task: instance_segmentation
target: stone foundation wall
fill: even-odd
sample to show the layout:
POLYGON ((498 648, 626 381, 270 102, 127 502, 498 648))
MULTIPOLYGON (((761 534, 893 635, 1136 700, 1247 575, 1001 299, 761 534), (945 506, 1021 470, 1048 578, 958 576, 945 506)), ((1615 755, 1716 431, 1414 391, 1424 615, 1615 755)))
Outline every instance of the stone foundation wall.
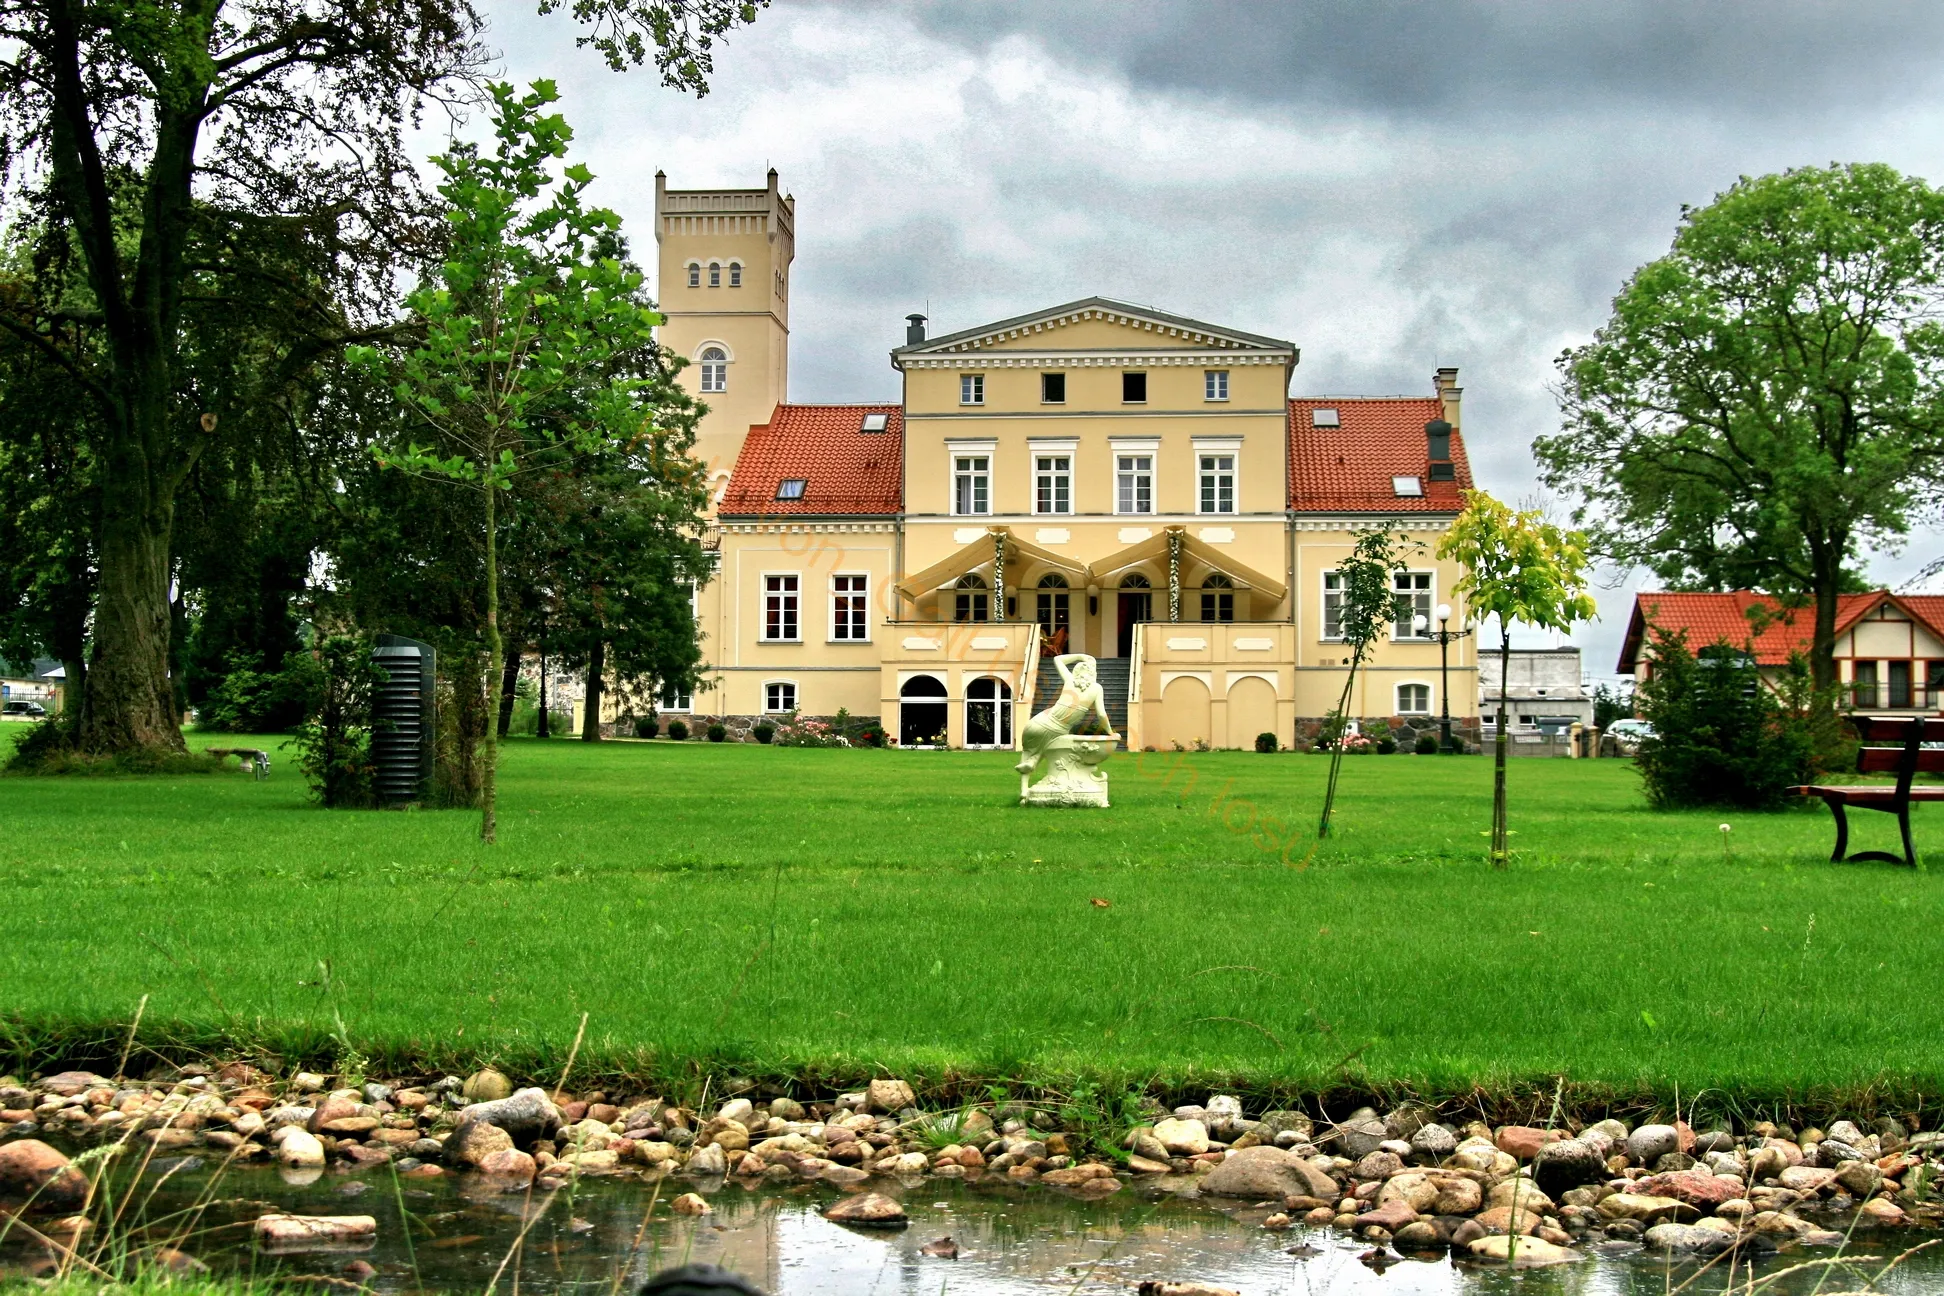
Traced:
MULTIPOLYGON (((706 731, 711 723, 721 722, 727 731, 725 741, 754 743, 753 729, 757 723, 767 722, 780 729, 784 717, 760 714, 746 715, 721 715, 666 713, 658 716, 664 737, 670 721, 683 720, 690 728, 690 741, 706 741, 706 731)), ((882 728, 879 716, 848 716, 846 720, 854 733, 868 727, 882 728)), ((800 716, 835 726, 838 720, 834 715, 800 716)), ((620 729, 621 736, 632 736, 632 720, 620 729)))

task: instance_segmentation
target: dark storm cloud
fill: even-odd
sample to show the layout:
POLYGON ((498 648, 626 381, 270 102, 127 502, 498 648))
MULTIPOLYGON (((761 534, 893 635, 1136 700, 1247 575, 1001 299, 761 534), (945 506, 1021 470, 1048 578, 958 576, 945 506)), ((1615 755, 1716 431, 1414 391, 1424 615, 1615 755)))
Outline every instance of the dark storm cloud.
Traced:
POLYGON ((956 0, 952 3, 886 4, 929 33, 972 47, 1012 34, 1034 37, 1075 62, 1108 68, 1141 85, 1227 98, 1316 103, 1379 113, 1470 115, 1506 111, 1607 112, 1631 103, 1773 117, 1860 111, 1900 98, 1932 77, 1944 52, 1944 7, 1934 1, 1863 4, 1807 3, 1784 0, 1570 3, 1372 2, 1306 4, 1081 2, 1024 4, 985 0, 956 0))

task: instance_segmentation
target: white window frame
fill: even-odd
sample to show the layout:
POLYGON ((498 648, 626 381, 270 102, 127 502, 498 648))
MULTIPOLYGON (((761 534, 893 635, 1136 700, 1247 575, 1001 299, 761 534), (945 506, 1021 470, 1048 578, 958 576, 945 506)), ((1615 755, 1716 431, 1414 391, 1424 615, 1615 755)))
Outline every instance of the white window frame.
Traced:
POLYGON ((1436 571, 1431 569, 1409 569, 1392 574, 1393 612, 1391 623, 1390 638, 1392 642, 1422 643, 1431 641, 1437 592, 1436 571), (1426 617, 1426 627, 1423 633, 1398 634, 1399 621, 1395 613, 1395 599, 1407 595, 1413 599, 1413 616, 1420 612, 1426 617), (1419 578, 1425 578, 1424 587, 1401 591, 1397 585, 1400 578, 1415 581, 1419 578))
POLYGON ((1115 514, 1126 516, 1152 516, 1155 512, 1155 476, 1154 465, 1158 456, 1152 449, 1125 451, 1115 450, 1115 514), (1140 487, 1145 484, 1146 508, 1133 506, 1139 504, 1140 487))
POLYGON ((1229 383, 1230 371, 1226 369, 1210 369, 1204 371, 1205 387, 1204 401, 1209 402, 1229 402, 1229 383))
POLYGON ((708 275, 708 288, 718 288, 722 286, 722 263, 718 261, 712 261, 707 265, 708 275))
POLYGON ((1050 450, 1034 449, 1033 454, 1034 473, 1033 486, 1033 510, 1036 515, 1049 516, 1070 516, 1073 512, 1073 454, 1066 450, 1050 450), (1047 507, 1046 493, 1049 486, 1054 497, 1050 502, 1053 506, 1047 507))
POLYGON ((846 644, 871 642, 870 593, 870 573, 855 571, 841 571, 830 574, 830 614, 828 642, 846 644), (846 611, 840 608, 840 601, 855 600, 856 606, 846 611), (839 589, 839 581, 858 582, 852 588, 839 589))
POLYGON ((764 715, 786 715, 799 710, 801 705, 797 681, 789 679, 764 680, 764 715), (788 689, 790 703, 787 707, 774 705, 772 701, 772 690, 788 689))
POLYGON ((1429 680, 1404 680, 1397 683, 1393 690, 1393 714, 1400 716, 1417 716, 1430 717, 1434 712, 1436 703, 1435 688, 1429 680), (1425 703, 1423 710, 1404 710, 1402 704, 1402 693, 1407 688, 1424 690, 1425 703))
POLYGON ((728 263, 729 269, 729 281, 728 286, 734 288, 742 286, 742 277, 743 267, 740 261, 732 260, 728 263))
POLYGON ((1342 601, 1341 574, 1338 570, 1329 570, 1321 573, 1322 594, 1319 606, 1321 614, 1320 638, 1322 642, 1344 642, 1340 624, 1340 614, 1342 601), (1333 609, 1337 620, 1336 633, 1331 633, 1331 626, 1333 609))
POLYGON ((992 516, 992 489, 994 449, 982 446, 975 448, 949 447, 951 467, 951 502, 952 516, 992 516), (983 508, 961 509, 961 480, 972 483, 973 503, 983 502, 983 508), (982 466, 965 466, 976 462, 982 466))
POLYGON ((692 261, 687 264, 687 287, 692 288, 701 288, 702 268, 700 261, 692 261))
POLYGON ((762 574, 762 604, 759 610, 760 643, 802 643, 801 573, 797 571, 767 571, 762 574), (772 635, 772 599, 778 610, 784 613, 781 622, 795 633, 783 635, 772 635))
POLYGON ((1234 450, 1197 446, 1196 505, 1198 514, 1206 516, 1234 516, 1237 512, 1237 495, 1239 468, 1239 454, 1234 450), (1209 506, 1209 485, 1214 482, 1214 507, 1209 506), (1226 507, 1222 507, 1224 486, 1226 490, 1226 507), (1226 467, 1220 467, 1221 462, 1226 460, 1226 467))
POLYGON ((727 369, 733 361, 733 353, 726 344, 715 340, 707 340, 695 349, 694 360, 699 370, 698 389, 703 394, 726 394, 727 369), (704 358, 712 351, 720 352, 721 358, 713 360, 704 358))
POLYGON ((985 374, 981 372, 960 374, 960 393, 959 404, 963 406, 984 406, 984 396, 985 374))
POLYGON ((656 713, 693 714, 693 691, 681 690, 670 684, 664 684, 656 696, 656 713), (673 703, 668 700, 671 696, 679 700, 673 703))

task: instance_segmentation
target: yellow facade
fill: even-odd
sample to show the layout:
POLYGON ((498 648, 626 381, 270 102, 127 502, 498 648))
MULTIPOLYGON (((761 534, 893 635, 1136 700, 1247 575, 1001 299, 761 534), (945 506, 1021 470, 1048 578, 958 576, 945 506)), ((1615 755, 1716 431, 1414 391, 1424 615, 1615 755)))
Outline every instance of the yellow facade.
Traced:
MULTIPOLYGON (((880 717, 893 738, 941 737, 945 746, 1014 746, 1059 633, 1066 649, 1096 655, 1125 702, 1124 734, 1136 747, 1248 747, 1265 731, 1285 746, 1303 741, 1340 701, 1347 651, 1326 633, 1327 576, 1349 553, 1357 531, 1389 521, 1419 546, 1402 605, 1428 614, 1453 598, 1459 570, 1431 556, 1469 478, 1463 459, 1456 370, 1443 370, 1424 398, 1347 398, 1313 412, 1287 396, 1300 355, 1294 344, 1096 298, 937 338, 911 337, 890 356, 904 391, 886 406, 792 407, 785 399, 788 267, 795 210, 771 176, 767 190, 658 194, 667 344, 685 355, 715 340, 735 349, 726 392, 712 394, 705 457, 738 462, 719 509, 719 574, 696 600, 710 672, 691 707, 742 728, 767 713, 880 717), (707 288, 707 264, 743 256, 745 290, 759 264, 782 296, 749 315, 728 290, 707 288), (1377 491, 1302 486, 1292 447, 1302 438, 1312 461, 1301 472, 1354 477, 1360 454, 1377 491), (1451 464, 1427 463, 1428 419, 1450 423, 1451 464), (737 221, 719 233, 691 225, 712 202, 737 221), (741 382, 745 358, 761 358, 763 382, 741 382), (896 458, 890 487, 860 486, 896 458), (1330 460, 1339 423, 1345 449, 1330 460), (704 287, 686 287, 699 263, 704 287)), ((1379 643, 1348 709, 1356 716, 1429 727, 1446 706, 1461 729, 1476 731, 1476 639, 1457 640, 1441 672, 1439 646, 1405 615, 1406 634, 1379 643)))

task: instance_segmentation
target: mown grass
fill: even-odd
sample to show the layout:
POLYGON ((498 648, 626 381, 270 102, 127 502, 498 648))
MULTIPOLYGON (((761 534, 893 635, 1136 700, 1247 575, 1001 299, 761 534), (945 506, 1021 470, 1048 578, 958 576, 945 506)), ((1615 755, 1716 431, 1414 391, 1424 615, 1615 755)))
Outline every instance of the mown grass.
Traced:
MULTIPOLYGON (((90 1050, 112 1058, 142 995, 144 1040, 251 1046, 313 1057, 348 1050, 391 1064, 557 1066, 587 1012, 581 1067, 667 1074, 708 1065, 845 1078, 880 1068, 920 1075, 1181 1085, 1221 1077, 1261 1090, 1355 1084, 1442 1091, 1572 1084, 1632 1092, 1719 1089, 1759 1100, 1837 1090, 1933 1095, 1944 1076, 1944 998, 1929 989, 1944 948, 1938 917, 1944 873, 1827 862, 1831 825, 1821 808, 1772 815, 1650 812, 1628 762, 1515 761, 1510 774, 1514 867, 1496 874, 1484 862, 1491 768, 1485 758, 1370 757, 1346 764, 1333 837, 1313 850, 1322 758, 1221 753, 1116 758, 1110 812, 1020 809, 1008 756, 515 740, 505 754, 501 846, 481 848, 470 812, 344 813, 313 808, 287 759, 270 775, 0 780, 0 1072, 90 1050)), ((1895 825, 1872 815, 1858 825, 1859 846, 1888 845, 1895 825)), ((1944 848, 1944 816, 1918 814, 1918 847, 1944 848)))

